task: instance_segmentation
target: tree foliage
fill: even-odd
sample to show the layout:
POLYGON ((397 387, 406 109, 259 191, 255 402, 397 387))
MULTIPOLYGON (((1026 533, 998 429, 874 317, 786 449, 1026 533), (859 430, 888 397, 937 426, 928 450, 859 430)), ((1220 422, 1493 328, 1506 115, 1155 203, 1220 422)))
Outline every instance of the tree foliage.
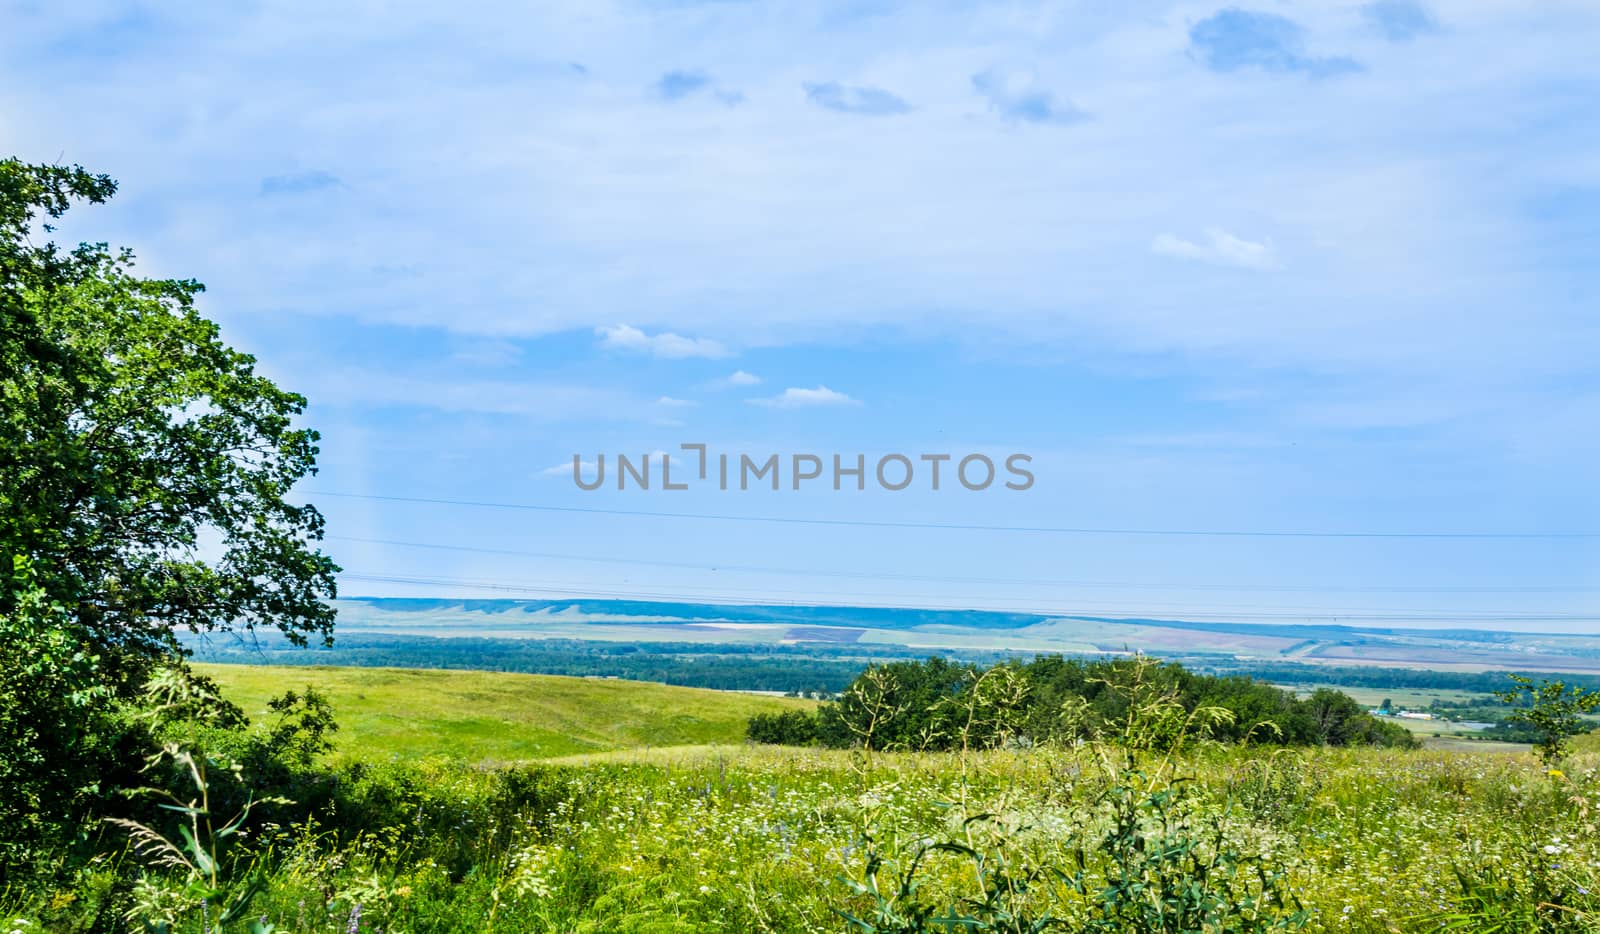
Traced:
MULTIPOLYGON (((1323 689, 1302 700, 1287 691, 1245 677, 1200 675, 1179 665, 1147 659, 1079 660, 1053 655, 981 669, 938 658, 870 666, 836 700, 822 705, 816 715, 815 739, 822 745, 887 750, 948 750, 1100 740, 1140 749, 1168 750, 1185 737, 1201 736, 1218 741, 1293 745, 1408 746, 1416 741, 1400 726, 1379 721, 1344 693, 1323 689)), ((806 732, 791 725, 781 732, 764 724, 749 731, 752 740, 783 743, 806 732)))
POLYGON ((1557 680, 1543 680, 1537 684, 1527 677, 1510 675, 1516 686, 1496 693, 1504 703, 1518 705, 1519 709, 1506 718, 1510 722, 1523 724, 1535 733, 1535 749, 1547 766, 1553 767, 1565 757, 1570 738, 1590 728, 1583 715, 1600 708, 1600 690, 1588 690, 1557 680))
POLYGON ((115 731, 111 716, 111 693, 102 682, 100 658, 87 647, 77 623, 35 583, 28 561, 18 557, 9 571, 12 605, 0 609, 0 829, 0 881, 10 874, 7 870, 32 863, 39 855, 61 845, 74 828, 59 817, 81 809, 85 801, 95 795, 101 777, 97 752, 115 731))
POLYGON ((777 713, 754 714, 747 723, 747 738, 753 742, 776 745, 803 746, 812 744, 816 738, 816 719, 805 711, 784 711, 777 713))
MULTIPOLYGON (((31 165, 0 160, 0 557, 27 556, 45 593, 71 614, 87 647, 101 658, 108 681, 126 695, 139 686, 154 660, 178 651, 172 628, 278 627, 295 643, 332 635, 335 564, 315 548, 323 523, 316 509, 285 501, 292 484, 315 470, 317 432, 294 425, 306 402, 254 372, 254 359, 223 344, 218 327, 195 310, 202 286, 195 281, 143 278, 133 273, 133 254, 96 243, 65 251, 51 243, 32 244, 76 200, 101 203, 116 190, 112 180, 74 168, 31 165)), ((0 591, 0 610, 17 606, 18 594, 0 591)))
MULTIPOLYGON (((0 882, 38 867, 42 853, 59 859, 136 774, 126 765, 173 723, 203 721, 217 729, 238 731, 245 719, 202 678, 187 677, 176 632, 275 627, 296 644, 332 637, 335 564, 317 549, 323 521, 315 509, 285 500, 294 482, 314 471, 318 435, 294 424, 306 401, 254 372, 254 359, 223 344, 218 327, 196 311, 199 282, 138 277, 131 254, 95 242, 64 250, 48 240, 56 222, 75 201, 102 203, 116 191, 111 179, 73 167, 33 165, 0 159, 0 882)), ((283 738, 303 737, 295 755, 323 748, 316 727, 327 711, 314 709, 283 738)))

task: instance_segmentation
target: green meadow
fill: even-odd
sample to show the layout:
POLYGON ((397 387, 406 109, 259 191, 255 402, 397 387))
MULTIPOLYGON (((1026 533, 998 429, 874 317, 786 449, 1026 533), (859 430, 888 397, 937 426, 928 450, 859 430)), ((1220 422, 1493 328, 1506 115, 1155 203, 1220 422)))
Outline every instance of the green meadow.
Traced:
MULTIPOLYGON (((1580 737, 1559 770, 1502 744, 1482 752, 1401 748, 1265 747, 1197 742, 1161 752, 1099 744, 926 753, 782 747, 742 743, 745 716, 811 706, 802 701, 635 683, 494 673, 216 666, 203 669, 259 723, 270 723, 267 696, 312 685, 332 703, 340 728, 320 777, 300 786, 317 817, 262 821, 253 844, 262 887, 251 898, 252 931, 340 932, 1101 931, 1598 931, 1600 884, 1600 736, 1580 737)), ((55 896, 0 905, 28 931, 95 931, 89 917, 131 897, 117 887, 134 853, 89 870, 55 896)), ((209 931, 193 904, 162 931, 209 931)))
POLYGON ((280 782, 296 803, 246 802, 231 772, 212 769, 208 788, 215 817, 252 807, 249 842, 224 844, 213 899, 246 898, 250 916, 225 926, 206 921, 206 903, 160 894, 164 870, 134 849, 88 866, 54 892, 0 892, 0 910, 24 932, 140 929, 101 925, 106 917, 138 917, 154 932, 576 932, 891 932, 952 931, 1193 932, 1600 931, 1600 735, 1579 736, 1557 769, 1506 743, 1418 749, 1255 746, 1194 740, 1143 750, 1109 742, 947 752, 882 752, 754 745, 741 740, 748 715, 815 707, 806 701, 620 681, 463 671, 207 666, 202 669, 251 717, 256 736, 278 717, 268 698, 311 686, 330 703, 339 728, 319 764, 280 782))
POLYGON ((581 754, 667 746, 741 743, 751 715, 814 707, 812 701, 615 680, 486 672, 369 668, 203 665, 196 670, 215 679, 251 719, 266 718, 270 697, 309 686, 325 693, 333 706, 341 729, 332 737, 338 754, 369 759, 453 758, 477 764, 507 763, 581 754))
MULTIPOLYGON (((265 718, 269 698, 286 690, 311 686, 330 696, 342 728, 333 739, 337 754, 368 759, 455 759, 489 766, 544 759, 574 762, 609 761, 630 757, 633 751, 666 748, 668 755, 743 744, 747 720, 754 714, 814 709, 816 701, 616 680, 492 672, 316 666, 197 665, 195 669, 216 679, 251 718, 265 718)), ((1473 739, 1474 731, 1449 722, 1396 720, 1432 749, 1494 753, 1525 752, 1528 745, 1473 739)), ((1458 700, 1479 696, 1460 690, 1363 689, 1321 684, 1293 688, 1305 693, 1317 687, 1334 687, 1374 707, 1386 696, 1400 705, 1424 706, 1435 698, 1458 700)))

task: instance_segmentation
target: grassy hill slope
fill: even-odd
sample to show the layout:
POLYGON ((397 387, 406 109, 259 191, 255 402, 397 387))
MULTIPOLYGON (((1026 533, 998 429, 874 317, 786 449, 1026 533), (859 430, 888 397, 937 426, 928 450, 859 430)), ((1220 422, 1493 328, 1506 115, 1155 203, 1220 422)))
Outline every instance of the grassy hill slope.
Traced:
POLYGON ((504 673, 372 668, 200 665, 196 669, 215 678, 255 722, 271 721, 266 700, 286 690, 312 686, 328 694, 341 729, 335 737, 338 752, 363 757, 457 757, 479 762, 500 762, 649 747, 741 742, 750 715, 812 705, 807 701, 634 682, 504 673))

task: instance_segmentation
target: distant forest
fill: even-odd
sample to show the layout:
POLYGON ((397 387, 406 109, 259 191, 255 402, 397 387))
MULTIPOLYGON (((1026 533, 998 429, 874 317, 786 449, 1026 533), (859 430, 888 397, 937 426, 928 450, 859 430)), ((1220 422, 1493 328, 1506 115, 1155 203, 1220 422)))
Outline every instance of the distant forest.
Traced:
MULTIPOLYGON (((983 666, 1033 657, 1027 654, 995 651, 936 651, 884 645, 868 647, 858 644, 805 643, 790 645, 671 642, 623 643, 597 640, 472 637, 433 637, 358 633, 340 636, 333 648, 293 648, 276 638, 260 643, 235 638, 185 639, 196 660, 229 663, 373 666, 479 670, 627 679, 713 689, 832 695, 844 690, 870 663, 938 658, 983 666)), ((1465 690, 1487 694, 1505 688, 1509 671, 1457 672, 1359 666, 1331 666, 1286 662, 1243 662, 1215 655, 1167 656, 1194 672, 1216 675, 1241 675, 1260 681, 1283 684, 1328 684, 1379 689, 1465 690)), ((1567 684, 1600 689, 1600 676, 1558 674, 1567 684)), ((1537 676, 1551 673, 1519 670, 1519 674, 1537 676)))
MULTIPOLYGON (((790 646, 677 643, 625 643, 592 640, 364 635, 341 636, 333 648, 296 649, 275 640, 270 647, 236 640, 187 640, 196 660, 212 662, 462 669, 625 679, 725 690, 764 691, 798 694, 832 694, 844 689, 872 660, 924 658, 929 651, 885 647, 869 659, 857 647, 822 644, 790 646)), ((962 659, 994 663, 1010 656, 999 653, 979 653, 962 659)))

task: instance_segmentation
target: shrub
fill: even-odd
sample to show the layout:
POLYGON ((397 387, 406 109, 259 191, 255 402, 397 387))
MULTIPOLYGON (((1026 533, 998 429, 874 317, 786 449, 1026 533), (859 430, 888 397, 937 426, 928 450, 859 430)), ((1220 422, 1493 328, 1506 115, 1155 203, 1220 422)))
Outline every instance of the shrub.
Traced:
POLYGON ((756 714, 747 723, 746 738, 752 742, 777 745, 800 746, 812 745, 817 740, 817 724, 815 716, 805 711, 785 711, 780 713, 756 714))
MULTIPOLYGON (((1322 688, 1303 701, 1287 691, 1246 678, 1197 675, 1177 665, 1146 658, 1086 661, 1043 655, 1026 664, 1008 662, 983 670, 938 659, 869 666, 836 700, 822 704, 815 717, 816 742, 827 747, 917 751, 964 750, 1106 740, 1138 748, 1166 749, 1198 722, 1204 722, 1206 739, 1231 742, 1308 745, 1417 747, 1420 743, 1405 728, 1380 721, 1342 692, 1322 688), (1159 707, 1162 716, 1130 716, 1139 707, 1159 707)), ((768 715, 749 727, 751 740, 793 744, 768 715)))
POLYGON ((0 596, 0 828, 0 883, 24 873, 38 871, 41 853, 60 853, 85 820, 107 770, 103 767, 118 732, 112 713, 111 692, 103 685, 102 662, 70 615, 34 585, 30 563, 18 558, 8 573, 4 594, 0 596))

